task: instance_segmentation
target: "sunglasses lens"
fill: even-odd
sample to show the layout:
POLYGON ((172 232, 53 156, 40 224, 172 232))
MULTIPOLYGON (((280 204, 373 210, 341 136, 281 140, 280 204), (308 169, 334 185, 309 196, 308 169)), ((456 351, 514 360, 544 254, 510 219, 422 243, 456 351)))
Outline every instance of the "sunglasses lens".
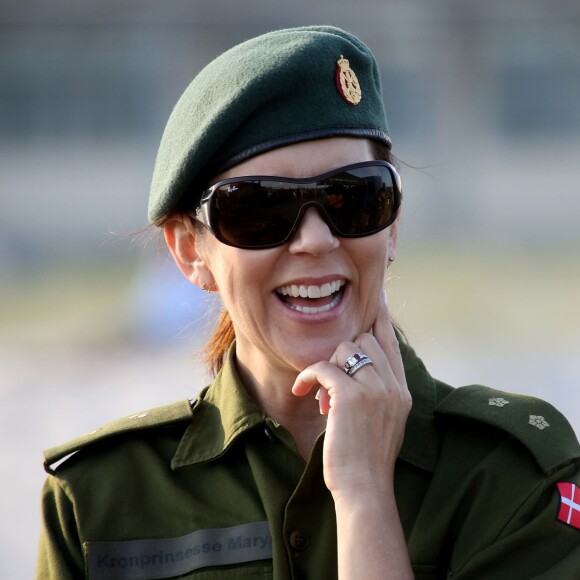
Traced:
POLYGON ((372 234, 384 228, 392 222, 396 209, 396 194, 390 172, 383 166, 354 169, 338 176, 336 181, 329 185, 326 195, 325 210, 337 233, 344 237, 358 237, 372 234))
POLYGON ((386 164, 375 162, 364 166, 348 167, 331 174, 306 182, 282 178, 278 180, 253 178, 243 179, 217 184, 210 199, 211 226, 218 239, 231 245, 244 248, 262 248, 280 245, 288 241, 302 212, 309 206, 317 207, 333 232, 341 237, 360 237, 375 233, 388 226, 395 219, 399 201, 399 188, 386 164))
POLYGON ((282 243, 289 235, 295 222, 296 214, 295 203, 291 195, 287 196, 283 195, 272 186, 278 182, 273 183, 257 181, 241 181, 234 184, 227 184, 219 188, 218 196, 214 194, 214 209, 219 217, 216 226, 216 234, 224 240, 233 245, 244 247, 266 247, 282 243))

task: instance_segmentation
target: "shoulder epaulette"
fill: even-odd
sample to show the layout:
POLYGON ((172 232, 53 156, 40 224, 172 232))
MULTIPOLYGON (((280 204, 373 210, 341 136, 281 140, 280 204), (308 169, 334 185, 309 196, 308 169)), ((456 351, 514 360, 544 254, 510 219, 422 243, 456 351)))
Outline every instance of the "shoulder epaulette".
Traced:
POLYGON ((198 400, 184 400, 168 405, 141 412, 107 424, 69 442, 64 444, 44 451, 44 468, 49 473, 53 473, 53 465, 87 446, 114 436, 156 427, 167 426, 191 418, 198 400))
POLYGON ((472 385, 455 389, 435 408, 435 413, 441 415, 452 415, 483 422, 506 432, 522 443, 532 454, 544 472, 548 472, 580 458, 580 447, 574 431, 565 417, 549 403, 534 397, 500 391, 479 385, 472 385))

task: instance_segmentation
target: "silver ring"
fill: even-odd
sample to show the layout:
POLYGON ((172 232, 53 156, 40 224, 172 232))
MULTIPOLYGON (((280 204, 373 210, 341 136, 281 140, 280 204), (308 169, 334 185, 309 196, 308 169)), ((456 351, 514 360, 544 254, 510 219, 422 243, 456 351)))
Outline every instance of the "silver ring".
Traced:
POLYGON ((347 375, 352 377, 358 370, 364 366, 369 364, 373 364, 372 360, 368 356, 360 352, 356 353, 347 359, 343 367, 343 370, 347 375))

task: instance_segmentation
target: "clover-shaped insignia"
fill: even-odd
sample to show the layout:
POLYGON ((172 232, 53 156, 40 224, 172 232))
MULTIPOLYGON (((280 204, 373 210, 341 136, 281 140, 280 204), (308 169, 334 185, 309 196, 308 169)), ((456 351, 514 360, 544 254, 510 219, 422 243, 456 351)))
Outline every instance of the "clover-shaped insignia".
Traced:
POLYGON ((497 398, 490 398, 488 402, 489 405, 492 406, 502 407, 510 403, 510 401, 506 400, 505 399, 500 397, 495 397, 497 398))
POLYGON ((541 430, 546 429, 544 428, 549 427, 549 423, 545 420, 543 416, 530 415, 529 418, 529 424, 541 430))

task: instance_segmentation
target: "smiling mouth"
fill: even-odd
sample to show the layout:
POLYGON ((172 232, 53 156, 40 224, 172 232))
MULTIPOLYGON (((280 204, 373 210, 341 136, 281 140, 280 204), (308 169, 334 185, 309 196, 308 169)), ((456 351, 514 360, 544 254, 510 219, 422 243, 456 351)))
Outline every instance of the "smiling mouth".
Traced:
POLYGON ((334 308, 339 304, 344 292, 346 284, 345 280, 340 279, 317 286, 315 285, 288 285, 277 288, 276 292, 280 300, 289 308, 296 311, 307 314, 315 314, 328 311, 334 308))

